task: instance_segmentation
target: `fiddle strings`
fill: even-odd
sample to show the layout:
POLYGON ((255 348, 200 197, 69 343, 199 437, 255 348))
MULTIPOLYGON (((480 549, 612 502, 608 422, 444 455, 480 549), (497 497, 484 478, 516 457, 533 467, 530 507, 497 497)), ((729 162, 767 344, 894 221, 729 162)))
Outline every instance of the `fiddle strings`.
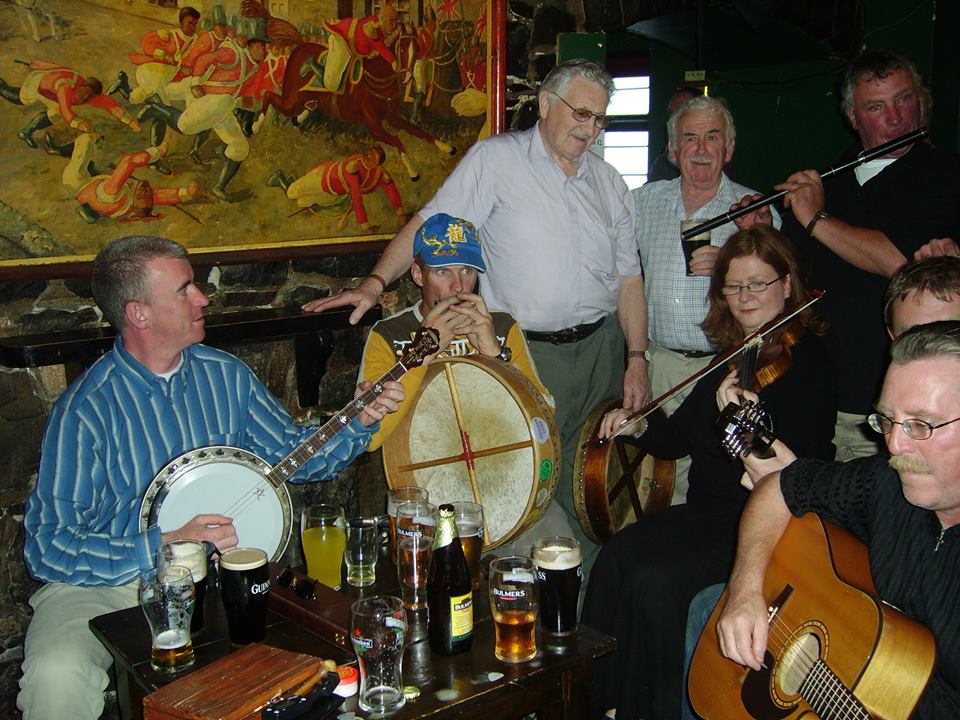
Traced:
MULTIPOLYGON (((777 642, 780 647, 780 652, 773 652, 778 662, 785 662, 787 654, 791 653, 790 662, 784 674, 789 686, 798 688, 797 692, 803 700, 822 716, 824 709, 828 710, 830 718, 840 720, 847 718, 862 720, 869 720, 871 716, 849 688, 845 686, 819 655, 809 652, 800 641, 800 636, 795 635, 776 614, 769 624, 769 640, 777 642)), ((781 687, 786 683, 778 682, 781 687)), ((817 638, 818 647, 821 641, 817 638)))

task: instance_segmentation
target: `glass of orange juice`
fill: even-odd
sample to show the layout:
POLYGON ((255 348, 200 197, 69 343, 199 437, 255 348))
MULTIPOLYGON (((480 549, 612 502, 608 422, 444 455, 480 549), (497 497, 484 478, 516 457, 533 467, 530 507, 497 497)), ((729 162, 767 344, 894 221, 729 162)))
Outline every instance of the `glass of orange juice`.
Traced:
POLYGON ((346 541, 344 510, 340 506, 320 504, 307 507, 301 512, 301 539, 309 576, 329 587, 336 589, 341 586, 341 568, 346 541))

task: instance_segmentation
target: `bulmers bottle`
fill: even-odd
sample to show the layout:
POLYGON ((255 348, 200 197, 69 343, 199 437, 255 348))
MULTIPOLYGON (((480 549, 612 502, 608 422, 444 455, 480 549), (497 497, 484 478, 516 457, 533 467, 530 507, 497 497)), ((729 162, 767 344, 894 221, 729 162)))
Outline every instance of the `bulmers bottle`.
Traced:
POLYGON ((440 506, 437 532, 434 542, 427 584, 428 620, 428 637, 431 650, 444 655, 453 655, 468 651, 471 647, 473 630, 472 582, 457 531, 453 505, 445 504, 440 506))

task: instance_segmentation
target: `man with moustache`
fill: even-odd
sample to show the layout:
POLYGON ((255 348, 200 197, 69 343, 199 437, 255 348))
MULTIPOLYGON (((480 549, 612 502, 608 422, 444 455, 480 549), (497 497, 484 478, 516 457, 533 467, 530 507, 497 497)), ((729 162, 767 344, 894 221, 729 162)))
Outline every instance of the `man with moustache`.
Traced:
POLYGON ((573 499, 572 470, 578 436, 590 412, 603 400, 623 396, 625 407, 639 409, 650 397, 642 364, 646 340, 640 264, 633 236, 635 203, 617 170, 587 150, 610 121, 605 114, 614 81, 597 63, 572 59, 552 69, 538 90, 539 122, 530 130, 500 134, 475 144, 427 205, 399 233, 358 288, 305 306, 308 312, 354 304, 353 323, 376 302, 385 287, 411 267, 414 235, 425 219, 442 212, 470 221, 479 231, 486 271, 480 291, 489 308, 509 312, 523 327, 541 379, 555 399, 564 460, 557 496, 583 549, 585 580, 598 548, 580 530, 573 499), (624 340, 632 355, 624 368, 624 340))
POLYGON ((842 463, 796 459, 786 447, 777 443, 775 459, 753 465, 752 477, 777 469, 759 480, 742 516, 736 563, 730 580, 728 600, 717 627, 724 656, 759 671, 767 644, 768 612, 762 593, 763 579, 774 549, 792 515, 815 512, 853 533, 868 547, 871 574, 880 598, 926 625, 936 639, 937 661, 929 683, 911 717, 924 720, 960 717, 960 627, 956 614, 957 595, 960 590, 960 389, 960 321, 942 321, 914 327, 895 339, 880 398, 867 420, 872 429, 883 436, 889 453, 842 463))
MULTIPOLYGON (((697 95, 678 107, 668 121, 669 152, 681 175, 673 180, 648 183, 633 191, 637 213, 636 240, 644 269, 642 315, 648 322, 649 348, 630 346, 643 366, 646 385, 648 372, 653 397, 658 397, 705 367, 716 353, 700 327, 708 310, 707 294, 715 258, 728 237, 739 229, 758 224, 779 225, 779 218, 767 207, 711 230, 711 245, 695 250, 690 263, 691 277, 681 246, 681 222, 685 219, 708 220, 757 197, 752 190, 729 180, 723 168, 732 158, 735 146, 736 130, 732 116, 722 99, 697 95)), ((673 502, 682 502, 686 495, 688 458, 678 461, 673 502)), ((692 390, 692 385, 662 406, 666 414, 672 414, 692 390)))
MULTIPOLYGON (((810 259, 813 286, 827 291, 817 308, 830 323, 826 341, 832 352, 839 391, 835 441, 838 461, 873 454, 877 442, 864 433, 866 416, 876 395, 885 369, 889 341, 877 310, 889 277, 932 238, 960 238, 960 166, 954 157, 920 141, 858 167, 854 172, 837 175, 823 181, 814 169, 795 173, 776 189, 788 191, 783 204, 792 212, 784 227, 810 259)), ((902 52, 870 49, 853 61, 844 73, 841 86, 842 110, 861 141, 849 155, 876 147, 925 126, 931 109, 931 97, 913 63, 902 52)))
MULTIPOLYGON (((883 301, 883 315, 889 337, 894 340, 909 329, 919 325, 940 321, 960 320, 960 256, 933 256, 908 264, 896 272, 888 285, 883 301)), ((685 671, 689 670, 690 661, 699 638, 725 586, 721 584, 706 588, 691 601, 686 634, 685 671)), ((681 704, 682 720, 693 720, 694 716, 685 693, 681 704)), ((758 477, 765 471, 771 471, 767 466, 754 466, 754 476, 758 477)), ((756 458, 744 459, 749 472, 756 458)), ((752 487, 753 481, 748 476, 742 481, 752 487)))
MULTIPOLYGON (((45 583, 29 600, 34 613, 24 641, 25 655, 17 704, 26 720, 63 718, 96 720, 101 714, 112 656, 88 629, 90 618, 137 605, 137 577, 154 567, 157 551, 163 542, 187 539, 211 542, 222 551, 238 544, 232 518, 196 507, 197 515, 182 527, 162 532, 158 526, 140 530, 139 507, 155 475, 171 461, 191 450, 210 445, 241 446, 274 465, 306 441, 317 429, 298 425, 247 366, 230 354, 201 344, 205 334, 203 310, 210 302, 196 284, 186 250, 174 241, 148 236, 127 236, 104 246, 93 263, 91 286, 98 305, 119 334, 112 349, 96 361, 57 401, 45 429, 37 484, 26 504, 24 557, 32 577, 45 583)), ((296 472, 293 483, 330 478, 365 450, 379 421, 404 398, 399 382, 387 382, 383 392, 296 472)))
MULTIPOLYGON (((680 171, 671 159, 670 150, 668 146, 651 164, 647 182, 654 182, 664 180, 671 180, 680 176, 680 171)), ((667 104, 668 118, 682 105, 694 97, 701 96, 703 93, 701 88, 690 86, 680 86, 674 93, 667 104)))

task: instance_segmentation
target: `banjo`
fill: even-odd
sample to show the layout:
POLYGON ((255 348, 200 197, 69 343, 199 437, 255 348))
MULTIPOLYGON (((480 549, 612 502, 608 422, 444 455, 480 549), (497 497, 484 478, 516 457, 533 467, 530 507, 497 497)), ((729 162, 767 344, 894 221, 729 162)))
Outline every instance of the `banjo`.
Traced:
POLYGON ((163 533, 181 527, 201 512, 222 514, 233 519, 240 546, 262 548, 274 563, 279 561, 288 545, 293 529, 292 504, 286 483, 305 463, 318 453, 384 391, 384 382, 400 379, 409 369, 421 365, 426 357, 439 351, 439 333, 431 328, 422 328, 398 362, 368 389, 338 412, 274 467, 252 452, 232 446, 209 446, 189 451, 171 461, 154 477, 144 496, 139 513, 139 525, 141 532, 158 525, 163 533))

